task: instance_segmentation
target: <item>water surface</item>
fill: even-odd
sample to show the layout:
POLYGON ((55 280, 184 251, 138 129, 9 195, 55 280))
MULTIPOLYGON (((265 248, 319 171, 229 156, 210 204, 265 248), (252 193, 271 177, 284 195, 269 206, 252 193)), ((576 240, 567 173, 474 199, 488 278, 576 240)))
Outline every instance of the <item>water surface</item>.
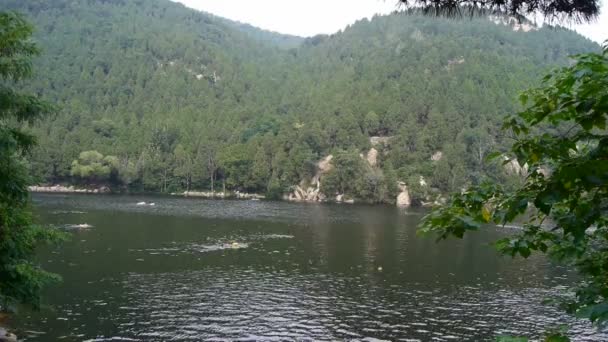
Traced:
POLYGON ((131 340, 139 341, 192 340, 339 340, 468 341, 492 340, 500 334, 538 336, 538 331, 564 324, 570 328, 573 339, 579 341, 608 340, 608 336, 599 334, 585 322, 574 320, 541 303, 548 296, 565 293, 565 285, 571 283, 566 271, 537 256, 524 261, 499 257, 488 243, 513 231, 492 229, 458 240, 437 243, 416 236, 416 225, 423 213, 382 206, 297 204, 282 202, 213 200, 132 196, 74 195, 35 195, 34 199, 37 221, 68 230, 72 238, 60 247, 41 250, 38 257, 45 268, 63 275, 63 283, 48 290, 45 296, 45 306, 41 312, 22 312, 10 324, 31 341, 131 340), (143 201, 154 205, 136 205, 143 201))

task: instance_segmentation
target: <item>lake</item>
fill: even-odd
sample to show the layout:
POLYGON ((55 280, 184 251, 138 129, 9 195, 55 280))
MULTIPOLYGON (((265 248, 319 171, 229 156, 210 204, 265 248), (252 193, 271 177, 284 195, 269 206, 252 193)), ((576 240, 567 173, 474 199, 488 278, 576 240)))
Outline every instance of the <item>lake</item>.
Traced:
POLYGON ((599 334, 587 322, 575 320, 541 303, 550 295, 564 295, 572 277, 564 268, 554 265, 539 255, 525 261, 498 256, 489 243, 515 230, 490 228, 461 240, 451 240, 437 244, 434 239, 416 237, 416 226, 424 212, 382 206, 289 203, 285 202, 189 199, 172 197, 33 194, 37 222, 67 229, 72 238, 58 248, 42 248, 38 258, 45 268, 63 276, 64 282, 45 291, 44 308, 39 312, 22 311, 9 322, 19 335, 33 341, 70 341, 259 340, 340 340, 469 341, 492 340, 500 334, 536 336, 544 329, 566 324, 575 341, 608 340, 608 335, 599 334), (93 227, 81 229, 72 226, 86 223, 93 227), (155 205, 137 205, 144 201, 155 205))

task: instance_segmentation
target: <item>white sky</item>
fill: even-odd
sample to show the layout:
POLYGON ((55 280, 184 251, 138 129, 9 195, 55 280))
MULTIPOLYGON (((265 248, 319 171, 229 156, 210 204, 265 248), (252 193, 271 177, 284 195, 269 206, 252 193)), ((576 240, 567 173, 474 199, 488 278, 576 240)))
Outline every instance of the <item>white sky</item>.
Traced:
MULTIPOLYGON (((189 7, 208 12, 219 16, 249 24, 265 29, 282 33, 303 36, 312 36, 318 34, 330 34, 338 31, 364 17, 370 18, 375 14, 388 14, 396 8, 397 0, 256 0, 173 0, 180 2, 189 7)), ((603 0, 601 16, 593 23, 584 25, 576 25, 572 27, 580 33, 600 43, 608 38, 608 0, 603 0)))

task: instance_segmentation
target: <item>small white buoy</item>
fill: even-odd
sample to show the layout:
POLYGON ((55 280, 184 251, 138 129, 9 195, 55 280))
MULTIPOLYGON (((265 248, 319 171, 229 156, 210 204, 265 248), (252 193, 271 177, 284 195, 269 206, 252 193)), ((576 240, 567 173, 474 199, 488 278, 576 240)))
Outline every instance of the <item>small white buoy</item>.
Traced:
POLYGON ((384 271, 383 270, 382 266, 380 266, 376 269, 380 272, 384 271))

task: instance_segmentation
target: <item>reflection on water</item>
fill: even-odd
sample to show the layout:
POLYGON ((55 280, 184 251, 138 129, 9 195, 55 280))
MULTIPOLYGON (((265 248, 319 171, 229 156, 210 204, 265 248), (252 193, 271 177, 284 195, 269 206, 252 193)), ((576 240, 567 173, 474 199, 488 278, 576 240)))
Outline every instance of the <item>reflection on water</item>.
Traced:
POLYGON ((146 341, 175 340, 278 340, 315 339, 476 341, 490 339, 499 334, 535 336, 546 328, 568 323, 575 341, 607 340, 608 336, 597 333, 586 322, 576 321, 540 303, 550 295, 563 295, 570 278, 565 271, 541 257, 533 257, 526 261, 501 258, 487 244, 509 231, 489 230, 464 239, 437 244, 431 239, 418 239, 414 229, 422 213, 414 211, 407 213, 392 207, 337 205, 317 205, 256 201, 215 201, 152 197, 35 195, 34 199, 39 221, 57 226, 90 224, 93 228, 69 231, 73 239, 58 249, 40 251, 40 259, 46 268, 64 275, 64 283, 49 290, 45 298, 48 305, 39 313, 23 313, 11 323, 22 335, 34 340, 110 340, 125 339, 146 341), (136 206, 143 201, 156 203, 154 207, 136 206))

